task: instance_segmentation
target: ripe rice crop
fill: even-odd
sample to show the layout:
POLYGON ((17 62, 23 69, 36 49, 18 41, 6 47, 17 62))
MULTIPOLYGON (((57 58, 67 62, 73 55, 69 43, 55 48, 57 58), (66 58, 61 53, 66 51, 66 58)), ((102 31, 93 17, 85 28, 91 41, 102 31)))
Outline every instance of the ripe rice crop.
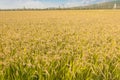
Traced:
POLYGON ((99 10, 82 10, 84 11, 76 10, 60 10, 62 11, 57 10, 49 11, 0 11, 0 80, 120 80, 120 20, 120 10, 105 10, 107 11, 99 10))

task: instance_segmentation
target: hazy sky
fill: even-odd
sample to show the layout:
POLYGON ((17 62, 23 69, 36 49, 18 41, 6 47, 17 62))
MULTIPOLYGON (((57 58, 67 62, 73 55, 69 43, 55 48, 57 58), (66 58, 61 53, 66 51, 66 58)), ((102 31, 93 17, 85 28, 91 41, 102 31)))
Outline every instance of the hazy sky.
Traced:
POLYGON ((60 7, 58 6, 64 7, 62 6, 67 7, 69 7, 82 5, 91 4, 93 3, 105 1, 106 0, 0 0, 0 9, 4 9, 19 8, 24 8, 22 7, 31 8, 40 8, 55 7, 60 7))

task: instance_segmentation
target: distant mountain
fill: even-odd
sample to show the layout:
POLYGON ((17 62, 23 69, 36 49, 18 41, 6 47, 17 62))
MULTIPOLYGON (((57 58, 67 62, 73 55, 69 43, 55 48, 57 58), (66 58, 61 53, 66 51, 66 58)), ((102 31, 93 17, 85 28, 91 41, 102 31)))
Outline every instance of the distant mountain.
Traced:
POLYGON ((81 10, 96 9, 120 9, 120 0, 106 0, 106 2, 104 1, 103 3, 103 0, 102 1, 100 0, 96 0, 95 2, 85 6, 80 6, 67 8, 63 8, 59 7, 60 8, 52 7, 43 9, 35 8, 37 9, 32 8, 34 9, 30 8, 26 9, 25 8, 21 9, 0 9, 0 11, 5 11, 3 10, 7 11, 11 10, 12 11, 21 10, 19 11, 28 10, 72 10, 70 9, 75 10, 79 9, 78 10, 80 9, 81 10))
POLYGON ((113 0, 115 1, 112 0, 111 1, 98 3, 85 6, 72 7, 71 9, 112 9, 117 8, 115 9, 120 9, 120 0, 115 0, 117 1, 113 0))

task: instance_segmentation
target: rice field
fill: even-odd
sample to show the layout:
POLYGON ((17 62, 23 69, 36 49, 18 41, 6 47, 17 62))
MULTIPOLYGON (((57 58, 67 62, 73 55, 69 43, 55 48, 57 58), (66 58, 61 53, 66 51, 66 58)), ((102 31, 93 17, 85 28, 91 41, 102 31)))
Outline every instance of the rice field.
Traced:
POLYGON ((86 10, 80 11, 82 10, 60 10, 62 11, 56 10, 50 11, 0 11, 0 80, 120 80, 120 20, 120 10, 86 10))

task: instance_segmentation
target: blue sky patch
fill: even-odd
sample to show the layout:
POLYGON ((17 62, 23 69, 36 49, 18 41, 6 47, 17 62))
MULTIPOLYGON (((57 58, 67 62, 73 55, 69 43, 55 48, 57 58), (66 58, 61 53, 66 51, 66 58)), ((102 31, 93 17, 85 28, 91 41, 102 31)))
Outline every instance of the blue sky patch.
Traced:
POLYGON ((0 0, 0 9, 8 9, 23 8, 23 7, 30 8, 42 8, 55 7, 59 7, 59 6, 63 7, 67 7, 80 6, 91 4, 93 4, 98 2, 109 1, 107 0, 0 0))

